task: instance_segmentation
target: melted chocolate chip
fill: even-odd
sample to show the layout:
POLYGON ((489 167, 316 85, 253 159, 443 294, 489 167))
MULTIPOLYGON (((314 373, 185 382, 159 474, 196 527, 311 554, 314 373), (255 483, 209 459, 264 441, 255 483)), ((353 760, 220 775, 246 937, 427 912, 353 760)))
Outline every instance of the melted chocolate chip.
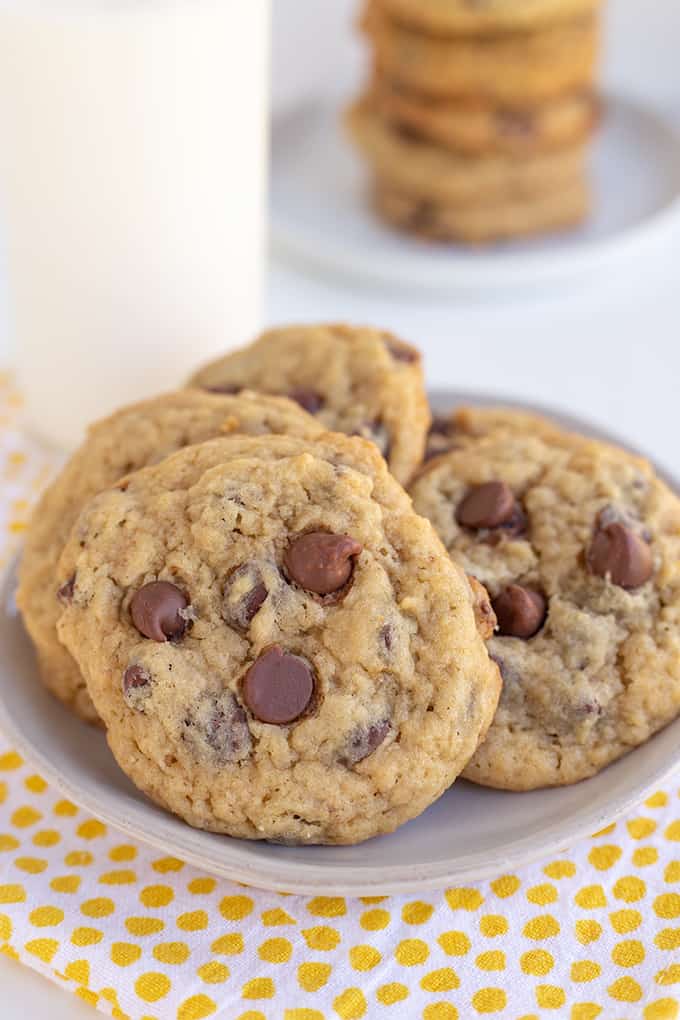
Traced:
POLYGON ((448 437, 454 434, 456 430, 453 418, 449 416, 437 415, 433 415, 432 422, 429 431, 429 436, 440 436, 448 437))
POLYGON ((151 675, 147 669, 137 664, 133 664, 126 669, 123 675, 122 682, 123 695, 129 707, 138 711, 143 711, 144 703, 151 692, 151 675))
POLYGON ((481 538, 485 544, 495 547, 506 539, 521 537, 526 533, 527 527, 527 518, 521 506, 517 503, 511 517, 501 525, 493 529, 486 529, 481 538))
POLYGON ((336 535, 324 532, 312 532, 300 536, 291 542, 284 556, 284 564, 289 578, 305 589, 319 595, 325 596, 338 593, 344 589, 352 576, 355 560, 362 550, 362 546, 351 537, 344 535, 336 535))
POLYGON ((344 760, 348 765, 356 764, 373 754, 384 741, 391 730, 391 726, 389 720, 382 720, 367 727, 358 728, 352 733, 345 753, 344 760))
POLYGON ((417 130, 414 126, 403 123, 394 119, 390 121, 393 131, 404 141, 408 143, 422 143, 423 139, 423 134, 417 130))
POLYGON ((458 506, 456 516, 458 523, 466 527, 477 529, 497 528, 510 523, 516 514, 516 502, 512 489, 506 483, 497 480, 476 486, 470 490, 458 506))
POLYGON ((219 764, 235 763, 243 760, 251 753, 252 741, 246 715, 243 709, 229 691, 225 691, 215 698, 206 697, 201 700, 193 714, 186 722, 187 729, 185 735, 192 743, 201 756, 211 759, 219 764))
POLYGON ((429 234, 433 228, 437 225, 439 214, 439 209, 436 203, 428 200, 420 200, 413 208, 404 226, 417 234, 429 234))
POLYGON ((188 599, 178 587, 168 581, 155 581, 145 585, 135 593, 130 604, 130 613, 135 627, 145 637, 158 642, 164 642, 181 638, 187 628, 187 622, 183 614, 188 605, 188 599))
POLYGON ((297 388, 286 394, 289 398, 297 403, 310 414, 317 414, 323 407, 325 402, 322 396, 318 393, 310 389, 302 388, 297 388))
POLYGON ((259 567, 252 563, 246 563, 235 569, 229 577, 225 586, 222 608, 222 614, 227 623, 242 630, 247 630, 255 616, 267 598, 268 592, 263 580, 259 567))
POLYGON ((626 589, 633 589, 643 586, 653 574, 653 559, 650 547, 644 539, 630 528, 620 523, 611 523, 604 525, 599 521, 586 555, 587 566, 593 574, 608 579, 611 583, 626 589))
POLYGON ((145 687, 151 682, 151 675, 146 669, 139 665, 131 665, 125 671, 123 678, 123 692, 127 695, 130 691, 145 687))
POLYGON ((500 134, 506 137, 525 138, 531 138, 535 133, 535 119, 533 113, 526 111, 518 111, 505 110, 497 115, 497 123, 500 134))
POLYGON ((65 582, 57 591, 57 597, 59 601, 66 605, 71 603, 73 598, 75 587, 75 574, 65 582))
POLYGON ((456 436, 456 427, 453 418, 449 416, 434 416, 428 435, 426 449, 424 457, 425 462, 449 452, 457 448, 456 436))
POLYGON ((504 636, 511 636, 527 640, 535 635, 541 628, 545 621, 547 609, 546 599, 541 593, 519 585, 511 584, 501 592, 492 605, 497 618, 499 635, 504 636))
POLYGON ((527 526, 527 518, 520 504, 516 502, 513 512, 509 518, 500 525, 498 530, 503 532, 506 537, 517 537, 522 535, 526 532, 527 526))
POLYGON ((253 716, 262 722, 275 725, 285 725, 293 722, 303 715, 312 701, 315 689, 314 673, 310 664, 303 658, 285 651, 279 645, 273 645, 255 661, 246 674, 243 683, 243 700, 253 716))
POLYGON ((586 701, 579 706, 580 714, 587 717, 596 713, 601 716, 603 709, 599 703, 593 701, 586 701))
POLYGON ((394 631, 393 627, 390 623, 386 623, 381 629, 379 633, 380 638, 385 648, 388 652, 392 651, 394 639, 394 631))

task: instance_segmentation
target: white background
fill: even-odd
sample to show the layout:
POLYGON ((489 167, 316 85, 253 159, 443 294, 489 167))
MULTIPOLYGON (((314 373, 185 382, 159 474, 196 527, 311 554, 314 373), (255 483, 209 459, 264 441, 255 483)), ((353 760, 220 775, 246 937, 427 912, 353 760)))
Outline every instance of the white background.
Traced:
MULTIPOLYGON (((272 264, 266 317, 272 322, 341 319, 390 327, 425 350, 429 381, 532 399, 575 411, 615 430, 671 467, 680 470, 678 398, 680 394, 680 232, 645 261, 594 278, 575 289, 523 295, 521 299, 454 303, 361 289, 330 279, 308 277, 288 265, 272 264)), ((274 109, 283 110, 306 95, 354 88, 362 53, 349 32, 353 0, 275 0, 274 109)), ((610 0, 605 81, 626 94, 645 99, 680 126, 680 9, 674 0, 610 0)), ((91 1009, 1 956, 2 1020, 47 1016, 47 1001, 50 1020, 74 1020, 93 1016, 91 1009)), ((0 337, 0 362, 9 358, 7 336, 0 337)))

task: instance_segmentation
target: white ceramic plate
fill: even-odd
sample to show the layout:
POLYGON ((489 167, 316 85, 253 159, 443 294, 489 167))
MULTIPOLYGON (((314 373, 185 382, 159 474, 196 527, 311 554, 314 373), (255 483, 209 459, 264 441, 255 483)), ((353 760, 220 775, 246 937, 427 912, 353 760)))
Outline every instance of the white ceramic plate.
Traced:
POLYGON ((367 172, 341 131, 340 111, 328 105, 301 108, 277 120, 274 127, 271 197, 271 228, 273 242, 281 252, 316 267, 380 285, 453 294, 513 290, 591 274, 617 260, 643 254, 647 246, 662 242, 680 218, 680 134, 653 111, 628 100, 613 96, 606 101, 602 128, 593 147, 591 174, 595 209, 587 224, 577 229, 534 240, 476 248, 432 244, 412 239, 385 226, 372 214, 367 195, 367 172))
MULTIPOLYGON (((13 603, 13 579, 7 580, 0 605, 0 726, 60 792, 96 816, 142 842, 186 860, 210 872, 252 885, 280 891, 345 895, 374 895, 421 890, 484 879, 558 852, 583 837, 587 837, 639 803, 650 790, 664 783, 680 761, 680 720, 593 779, 571 787, 518 794, 485 789, 460 781, 424 814, 395 833, 354 847, 285 847, 233 839, 195 830, 148 802, 117 768, 102 733, 82 724, 46 693, 38 679, 33 653, 13 603)), ((459 403, 503 403, 470 394, 434 393, 431 400, 436 409, 445 410, 459 403)), ((565 425, 605 438, 613 438, 580 422, 560 416, 565 425)))

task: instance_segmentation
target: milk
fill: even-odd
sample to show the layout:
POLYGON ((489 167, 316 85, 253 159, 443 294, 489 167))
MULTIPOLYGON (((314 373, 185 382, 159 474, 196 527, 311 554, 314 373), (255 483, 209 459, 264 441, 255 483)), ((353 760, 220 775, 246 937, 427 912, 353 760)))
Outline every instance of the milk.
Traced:
POLYGON ((123 404, 180 385, 197 365, 232 346, 247 342, 259 326, 264 262, 267 136, 269 0, 85 0, 2 3, 0 7, 0 198, 7 239, 11 312, 18 369, 31 427, 52 442, 67 447, 79 442, 86 424, 123 404))

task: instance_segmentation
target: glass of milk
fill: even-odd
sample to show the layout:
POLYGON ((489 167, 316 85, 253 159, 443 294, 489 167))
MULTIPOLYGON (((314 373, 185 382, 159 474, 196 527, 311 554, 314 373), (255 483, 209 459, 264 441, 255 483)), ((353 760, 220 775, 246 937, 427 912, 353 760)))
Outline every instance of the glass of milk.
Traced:
POLYGON ((78 443, 87 424, 122 404, 181 385, 196 365, 229 348, 249 341, 259 326, 263 283, 268 119, 269 0, 0 0, 0 214, 7 241, 10 313, 20 383, 26 399, 29 427, 43 438, 66 448, 78 443))

